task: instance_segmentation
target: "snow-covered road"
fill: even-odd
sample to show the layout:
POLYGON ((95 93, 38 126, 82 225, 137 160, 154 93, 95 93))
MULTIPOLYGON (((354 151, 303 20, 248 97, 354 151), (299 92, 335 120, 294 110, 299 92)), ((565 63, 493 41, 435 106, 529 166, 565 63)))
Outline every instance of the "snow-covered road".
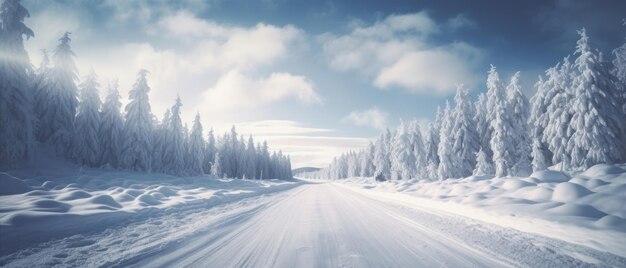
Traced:
POLYGON ((332 183, 305 183, 298 187, 281 192, 248 198, 237 202, 206 209, 180 211, 94 234, 69 237, 16 253, 4 259, 9 266, 24 266, 57 264, 82 267, 101 266, 179 267, 184 266, 212 267, 473 267, 527 266, 531 267, 578 266, 594 265, 624 267, 626 259, 607 253, 557 240, 525 233, 434 210, 429 210, 381 199, 364 191, 356 191, 348 187, 332 183))

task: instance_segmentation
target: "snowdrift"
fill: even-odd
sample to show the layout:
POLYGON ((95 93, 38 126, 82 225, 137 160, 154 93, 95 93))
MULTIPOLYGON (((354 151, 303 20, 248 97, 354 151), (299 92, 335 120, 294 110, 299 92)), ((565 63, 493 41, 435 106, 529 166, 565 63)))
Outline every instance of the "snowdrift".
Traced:
POLYGON ((446 203, 458 204, 488 212, 495 215, 508 216, 520 218, 547 220, 561 225, 581 227, 596 230, 608 231, 626 234, 626 164, 618 165, 599 164, 583 172, 567 173, 560 172, 553 169, 534 173, 528 177, 509 177, 495 178, 491 176, 473 176, 461 179, 451 179, 440 181, 399 181, 375 182, 373 178, 353 178, 337 181, 355 187, 387 192, 398 192, 425 199, 446 203))
POLYGON ((248 197, 284 190, 298 185, 297 181, 266 180, 260 181, 215 178, 211 176, 177 177, 167 175, 102 169, 82 169, 59 160, 44 159, 38 168, 25 168, 7 172, 0 172, 0 255, 5 255, 29 246, 56 238, 82 233, 93 232, 132 221, 178 210, 185 210, 211 207, 223 203, 235 201, 248 197))

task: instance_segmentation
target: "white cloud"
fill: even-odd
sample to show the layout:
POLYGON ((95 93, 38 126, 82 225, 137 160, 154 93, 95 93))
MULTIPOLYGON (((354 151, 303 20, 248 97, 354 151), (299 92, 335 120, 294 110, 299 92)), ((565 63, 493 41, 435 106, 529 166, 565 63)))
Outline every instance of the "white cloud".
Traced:
POLYGON ((366 110, 354 111, 344 118, 344 120, 352 123, 358 126, 366 126, 374 128, 380 130, 387 128, 387 124, 388 112, 383 111, 376 107, 374 107, 366 110))
POLYGON ((288 73, 272 73, 269 77, 256 80, 248 77, 236 70, 227 73, 218 80, 215 86, 205 91, 203 94, 201 110, 204 114, 214 113, 218 111, 232 111, 249 109, 276 102, 289 98, 292 98, 304 104, 321 103, 321 100, 315 91, 312 82, 303 76, 295 76, 288 73))
POLYGON ((471 22, 465 16, 458 16, 451 19, 448 24, 440 26, 425 12, 404 15, 392 15, 369 26, 354 26, 350 33, 339 36, 331 34, 324 34, 319 37, 325 54, 329 61, 331 68, 341 71, 356 71, 371 79, 373 85, 381 89, 400 88, 412 93, 425 94, 446 94, 454 92, 455 84, 460 82, 471 84, 476 81, 477 75, 482 73, 474 71, 476 65, 482 58, 482 51, 466 43, 458 42, 436 45, 430 39, 435 35, 449 28, 466 26, 471 22))

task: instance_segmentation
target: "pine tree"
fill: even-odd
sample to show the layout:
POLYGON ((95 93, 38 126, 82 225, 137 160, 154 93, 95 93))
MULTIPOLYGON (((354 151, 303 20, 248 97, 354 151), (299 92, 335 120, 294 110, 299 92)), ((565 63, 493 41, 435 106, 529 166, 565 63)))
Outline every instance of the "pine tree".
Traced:
POLYGON ((473 175, 478 176, 493 174, 493 168, 491 164, 487 161, 488 157, 486 153, 481 149, 480 150, 477 154, 476 159, 476 166, 474 170, 473 171, 473 175))
POLYGON ((509 85, 507 88, 507 97, 509 108, 508 118, 511 125, 511 132, 512 138, 510 139, 513 150, 508 152, 511 156, 512 160, 511 164, 511 175, 520 176, 526 176, 530 175, 532 169, 530 160, 531 152, 531 146, 530 131, 528 123, 529 111, 529 103, 527 99, 522 93, 520 77, 520 73, 516 72, 513 76, 509 85))
POLYGON ((412 173, 412 177, 418 178, 422 178, 427 176, 426 168, 427 162, 426 148, 425 148, 423 136, 419 128, 419 126, 416 120, 413 120, 409 125, 409 140, 411 151, 409 157, 409 162, 411 163, 412 173))
POLYGON ((203 165, 204 162, 205 144, 203 137, 203 130, 202 125, 200 121, 200 116, 198 112, 194 120, 194 121, 190 137, 188 152, 187 154, 190 156, 188 164, 191 174, 196 175, 200 175, 204 174, 203 165))
POLYGON ((118 84, 115 80, 109 87, 109 92, 102 107, 101 118, 101 124, 99 128, 98 137, 100 144, 100 164, 109 164, 110 166, 115 168, 119 166, 122 143, 123 124, 124 124, 120 109, 121 109, 121 98, 118 89, 118 84))
POLYGON ((387 155, 384 136, 382 136, 376 141, 375 148, 374 163, 375 169, 374 176, 376 180, 381 181, 390 179, 389 172, 390 174, 390 164, 388 160, 387 155))
POLYGON ((545 114, 547 111, 547 104, 545 101, 547 93, 547 84, 540 75, 538 81, 535 85, 536 91, 535 95, 531 99, 531 112, 529 120, 529 124, 531 125, 531 133, 532 147, 531 151, 532 161, 532 167, 533 171, 539 171, 547 169, 547 167, 551 165, 551 153, 548 148, 548 146, 544 141, 543 135, 546 127, 546 123, 543 119, 545 114))
POLYGON ((164 156, 164 165, 167 165, 166 173, 177 175, 183 175, 185 171, 185 166, 184 155, 185 151, 184 144, 184 133, 181 116, 180 116, 182 104, 179 96, 177 96, 175 103, 171 108, 171 116, 169 122, 167 141, 165 145, 166 150, 164 156))
POLYGON ((99 84, 97 80, 97 76, 93 69, 80 86, 80 102, 78 108, 78 112, 75 121, 75 128, 73 148, 73 157, 79 164, 93 167, 99 165, 101 151, 98 136, 98 131, 101 125, 100 111, 101 101, 99 97, 99 84))
POLYGON ((574 63, 578 74, 573 81, 574 95, 574 108, 570 127, 574 131, 567 145, 571 155, 571 164, 576 167, 582 167, 586 168, 599 163, 615 163, 624 160, 624 151, 623 144, 617 141, 624 136, 624 123, 619 94, 616 85, 616 79, 601 61, 601 57, 589 45, 588 37, 584 28, 579 32, 580 38, 577 44, 577 51, 578 57, 574 63))
POLYGON ((391 150, 391 179, 398 180, 406 179, 406 180, 410 179, 413 174, 414 161, 411 161, 410 157, 411 155, 412 149, 405 124, 402 121, 399 127, 396 132, 396 134, 393 139, 391 150))
POLYGON ((152 136, 152 141, 153 147, 151 161, 152 171, 156 172, 167 173, 168 165, 164 162, 166 158, 165 156, 167 151, 169 138, 170 134, 170 130, 171 112, 169 108, 164 112, 163 118, 160 122, 156 124, 155 130, 152 136))
POLYGON ((459 171, 453 176, 460 177, 465 177, 471 175, 476 163, 476 154, 480 148, 480 143, 474 119, 474 108, 470 98, 468 90, 462 85, 457 86, 457 92, 455 98, 454 123, 451 134, 453 140, 452 157, 456 171, 459 171))
POLYGON ((205 157, 204 170, 208 172, 210 172, 213 164, 215 160, 216 148, 216 143, 213 130, 211 128, 207 137, 207 141, 205 151, 205 157))
POLYGON ((478 99, 475 104, 475 108, 476 112, 474 119, 476 123, 476 128, 479 139, 480 145, 480 150, 482 150, 486 157, 482 165, 481 170, 487 174, 494 174, 495 170, 492 159, 493 155, 491 148, 490 142, 492 133, 491 128, 491 121, 489 111, 487 104, 487 97, 485 93, 481 93, 478 97, 478 99))
POLYGON ((453 112, 448 101, 446 103, 443 113, 443 118, 439 135, 438 156, 439 156, 438 177, 440 179, 444 179, 456 177, 455 170, 455 164, 453 160, 453 141, 452 132, 454 116, 453 112))
POLYGON ((78 103, 76 82, 78 79, 77 69, 73 59, 75 55, 70 47, 70 33, 66 33, 59 39, 60 43, 56 49, 52 59, 54 64, 50 74, 50 97, 46 106, 48 109, 40 120, 41 124, 41 132, 44 142, 48 143, 56 154, 62 156, 67 156, 69 153, 68 149, 71 145, 74 131, 74 122, 78 103))
POLYGON ((40 120, 48 110, 47 101, 51 98, 50 93, 50 78, 49 78, 51 69, 50 64, 49 56, 47 50, 43 49, 42 52, 42 60, 38 69, 36 73, 36 77, 33 86, 33 91, 34 95, 33 100, 33 109, 35 121, 35 129, 34 134, 36 139, 41 141, 42 139, 41 129, 40 125, 43 123, 40 120))
POLYGON ((246 166, 247 168, 245 174, 246 174, 246 178, 251 179, 256 179, 257 161, 257 155, 254 142, 252 136, 248 137, 248 142, 246 150, 246 166))
POLYGON ((494 108, 492 112, 495 118, 491 123, 491 128, 493 129, 492 136, 490 143, 493 154, 493 161, 495 165, 495 176, 500 177, 505 176, 510 174, 510 165, 514 164, 512 161, 510 153, 514 149, 510 147, 511 145, 511 125, 508 116, 510 112, 509 108, 507 104, 507 99, 505 90, 500 82, 499 76, 494 66, 492 66, 488 80, 488 87, 493 90, 492 94, 490 98, 493 102, 494 108))
POLYGON ((0 62, 0 166, 16 166, 21 162, 30 158, 32 154, 34 141, 33 132, 32 94, 29 88, 29 82, 33 77, 33 73, 29 58, 23 43, 23 37, 28 38, 34 36, 33 31, 23 23, 24 19, 30 16, 27 10, 20 4, 19 0, 5 0, 0 6, 0 52, 3 56, 0 62))
MULTIPOLYGON (((626 84, 626 41, 624 44, 612 51, 615 58, 612 62, 614 66, 613 73, 622 83, 622 84, 626 84)), ((626 19, 623 20, 623 25, 626 26, 626 19)))
POLYGON ((570 152, 567 147, 567 143, 570 139, 572 133, 570 126, 574 96, 571 84, 574 73, 568 56, 564 58, 562 65, 552 68, 547 71, 548 78, 545 82, 548 89, 545 100, 548 104, 546 113, 540 119, 545 126, 543 142, 547 143, 548 147, 552 154, 552 163, 561 163, 562 169, 567 169, 570 162, 570 152))
POLYGON ((123 167, 134 170, 143 171, 151 171, 151 162, 153 118, 151 111, 148 94, 150 88, 147 83, 147 70, 140 70, 137 80, 133 88, 129 93, 130 102, 125 106, 124 145, 122 151, 121 163, 123 167))
POLYGON ((222 169, 221 160, 222 157, 221 157, 219 152, 216 152, 215 158, 215 162, 213 164, 211 168, 211 174, 216 177, 221 178, 225 177, 225 174, 222 169))

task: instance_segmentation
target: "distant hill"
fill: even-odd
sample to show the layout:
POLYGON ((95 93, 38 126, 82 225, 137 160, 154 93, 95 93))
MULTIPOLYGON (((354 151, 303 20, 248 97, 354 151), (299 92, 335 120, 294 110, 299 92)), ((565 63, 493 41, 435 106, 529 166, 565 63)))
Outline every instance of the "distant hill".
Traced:
POLYGON ((315 172, 320 170, 320 168, 312 167, 300 167, 302 168, 297 168, 292 170, 292 172, 294 175, 296 174, 308 172, 315 172))

